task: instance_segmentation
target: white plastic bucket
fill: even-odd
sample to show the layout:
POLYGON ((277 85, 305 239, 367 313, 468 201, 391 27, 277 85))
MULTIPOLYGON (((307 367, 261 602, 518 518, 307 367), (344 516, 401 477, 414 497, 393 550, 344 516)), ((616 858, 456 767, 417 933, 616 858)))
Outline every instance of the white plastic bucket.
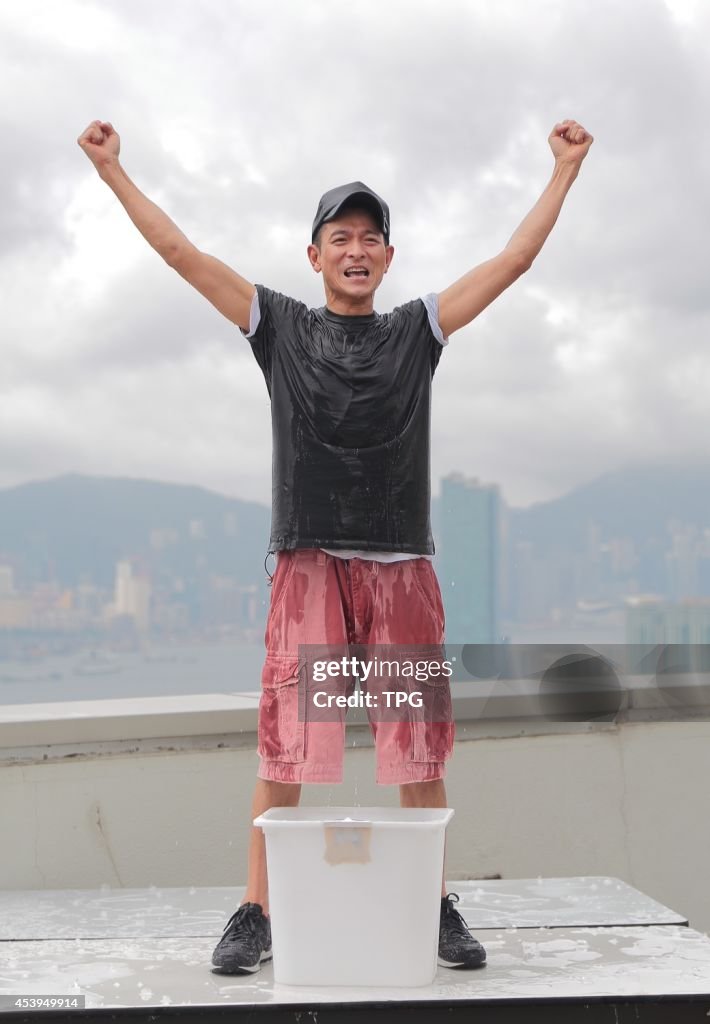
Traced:
POLYGON ((272 808, 253 821, 265 832, 275 981, 282 984, 390 987, 431 985, 436 972, 441 892, 446 826, 454 813, 452 809, 340 807, 272 808))

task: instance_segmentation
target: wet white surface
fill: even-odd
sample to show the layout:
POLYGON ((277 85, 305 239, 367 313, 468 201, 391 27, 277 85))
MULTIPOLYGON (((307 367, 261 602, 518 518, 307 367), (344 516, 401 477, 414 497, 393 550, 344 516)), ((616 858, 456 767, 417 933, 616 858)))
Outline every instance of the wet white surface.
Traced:
MULTIPOLYGON (((91 890, 0 891, 0 940, 70 938, 214 937, 218 939, 226 922, 243 897, 243 887, 213 887, 126 889, 104 887, 91 890)), ((606 877, 559 878, 462 881, 450 883, 450 890, 460 894, 459 909, 472 930, 485 928, 687 924, 685 918, 618 879, 606 877)))
POLYGON ((113 938, 179 937, 220 936, 227 921, 242 899, 243 887, 194 887, 186 888, 154 887, 139 889, 106 887, 90 890, 21 890, 0 892, 0 939, 113 938))
POLYGON ((302 987, 275 985, 270 963, 255 976, 232 976, 215 973, 209 964, 214 942, 209 938, 185 939, 119 940, 115 939, 26 941, 3 944, 0 983, 0 993, 86 995, 86 1008, 152 1005, 354 1002, 381 1000, 466 1000, 578 997, 587 1001, 600 996, 710 994, 710 939, 682 925, 614 928, 532 929, 479 931, 478 937, 487 949, 488 965, 473 971, 455 971, 439 968, 433 985, 414 988, 374 988, 302 987))
POLYGON ((297 987, 274 984, 271 963, 254 976, 230 976, 213 971, 210 957, 223 928, 241 898, 242 888, 0 892, 0 920, 5 941, 0 942, 0 995, 85 995, 87 1008, 178 1005, 309 1003, 427 1000, 442 1001, 579 997, 586 1001, 599 997, 710 994, 710 939, 704 934, 672 922, 683 918, 614 878, 454 881, 449 887, 461 895, 459 908, 488 953, 487 967, 468 972, 439 968, 434 984, 417 988, 297 987), (564 921, 597 920, 607 914, 608 926, 575 926, 564 921), (525 928, 502 924, 486 928, 481 923, 495 918, 503 922, 513 919, 526 922, 525 928), (615 923, 626 917, 654 923, 615 923))
POLYGON ((602 926, 648 924, 688 924, 688 919, 617 878, 602 876, 581 876, 577 877, 472 881, 456 883, 461 902, 458 907, 471 928, 518 927, 602 926))

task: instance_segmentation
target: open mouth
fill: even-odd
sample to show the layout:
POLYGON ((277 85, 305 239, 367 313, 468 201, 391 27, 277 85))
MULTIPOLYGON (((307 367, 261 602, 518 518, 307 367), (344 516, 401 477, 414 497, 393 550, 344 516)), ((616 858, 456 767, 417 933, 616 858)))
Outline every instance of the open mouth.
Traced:
POLYGON ((347 269, 344 273, 347 278, 365 278, 369 277, 369 272, 366 268, 362 267, 352 267, 347 269))

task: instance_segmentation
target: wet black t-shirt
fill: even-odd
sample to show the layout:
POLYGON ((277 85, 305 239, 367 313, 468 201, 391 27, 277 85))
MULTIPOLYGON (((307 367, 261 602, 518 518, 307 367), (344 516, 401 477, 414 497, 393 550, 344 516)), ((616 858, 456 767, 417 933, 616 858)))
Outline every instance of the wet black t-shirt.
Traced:
POLYGON ((271 551, 310 547, 434 554, 430 520, 430 430, 431 382, 443 348, 431 330, 426 306, 419 298, 382 315, 342 316, 325 308, 314 309, 261 285, 256 285, 260 311, 259 325, 249 340, 271 397, 273 446, 271 551))

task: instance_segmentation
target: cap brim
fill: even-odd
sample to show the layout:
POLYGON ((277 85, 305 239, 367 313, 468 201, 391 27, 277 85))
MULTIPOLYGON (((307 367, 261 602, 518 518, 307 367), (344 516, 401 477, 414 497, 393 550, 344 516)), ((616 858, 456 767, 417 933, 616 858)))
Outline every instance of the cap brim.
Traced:
POLYGON ((366 192, 356 192, 349 195, 324 212, 313 232, 313 239, 324 225, 337 217, 339 213, 350 208, 365 208, 373 214, 379 229, 383 236, 387 237, 384 225, 385 217, 379 202, 370 194, 366 192))

